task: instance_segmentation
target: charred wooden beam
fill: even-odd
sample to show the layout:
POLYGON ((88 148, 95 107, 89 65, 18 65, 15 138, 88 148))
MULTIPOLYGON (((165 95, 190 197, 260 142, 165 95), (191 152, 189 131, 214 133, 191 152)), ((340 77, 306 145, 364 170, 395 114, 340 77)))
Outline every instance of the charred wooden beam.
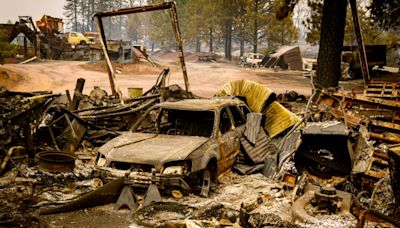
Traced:
POLYGON ((80 98, 81 100, 81 94, 82 94, 85 82, 85 79, 81 78, 80 77, 77 81, 76 85, 72 102, 70 108, 70 110, 74 110, 78 109, 80 98))

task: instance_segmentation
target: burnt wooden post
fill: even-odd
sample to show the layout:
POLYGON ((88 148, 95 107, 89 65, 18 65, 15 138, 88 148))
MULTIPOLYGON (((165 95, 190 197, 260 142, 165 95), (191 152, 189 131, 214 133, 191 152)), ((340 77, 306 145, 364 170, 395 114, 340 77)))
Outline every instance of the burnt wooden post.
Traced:
POLYGON ((40 38, 39 34, 35 34, 35 40, 34 44, 35 48, 35 55, 36 55, 38 60, 42 59, 41 58, 40 47, 40 38))
POLYGON ((23 38, 24 52, 24 58, 27 59, 28 51, 27 43, 27 39, 25 35, 23 38))
POLYGON ((81 98, 81 94, 82 94, 85 82, 85 79, 81 78, 80 77, 77 81, 76 86, 74 92, 74 94, 71 105, 70 106, 70 110, 72 111, 77 109, 79 105, 79 102, 81 98))

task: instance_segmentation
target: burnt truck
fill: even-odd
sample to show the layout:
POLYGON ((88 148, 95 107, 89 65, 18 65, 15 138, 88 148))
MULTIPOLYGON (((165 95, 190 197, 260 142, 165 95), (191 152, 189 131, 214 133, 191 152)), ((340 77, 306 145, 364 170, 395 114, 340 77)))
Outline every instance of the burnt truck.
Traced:
POLYGON ((240 65, 245 68, 248 67, 260 67, 263 59, 264 59, 264 55, 259 53, 246 53, 245 55, 241 56, 240 55, 239 61, 239 65, 240 65))
POLYGON ((238 99, 222 98, 214 98, 212 99, 188 99, 175 102, 166 102, 158 104, 147 111, 133 126, 131 130, 120 135, 99 148, 96 163, 97 167, 114 177, 127 176, 133 186, 146 187, 152 184, 157 184, 160 189, 170 188, 174 189, 178 188, 187 192, 194 190, 203 196, 207 196, 210 188, 211 181, 216 181, 218 176, 231 167, 235 162, 236 156, 240 151, 240 138, 245 130, 246 114, 250 112, 245 103, 238 99))

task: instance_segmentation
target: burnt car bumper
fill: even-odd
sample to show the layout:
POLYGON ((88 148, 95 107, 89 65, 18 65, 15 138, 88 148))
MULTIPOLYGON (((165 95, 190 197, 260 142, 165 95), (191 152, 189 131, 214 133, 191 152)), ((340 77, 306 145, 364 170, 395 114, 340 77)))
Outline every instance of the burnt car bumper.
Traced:
POLYGON ((106 177, 106 179, 114 179, 126 176, 125 183, 131 185, 135 187, 143 188, 147 188, 152 183, 157 185, 161 189, 174 189, 179 188, 184 191, 191 191, 191 188, 187 182, 185 181, 183 176, 169 175, 162 174, 158 173, 142 172, 134 171, 120 170, 112 168, 104 167, 97 167, 97 172, 102 176, 106 177))

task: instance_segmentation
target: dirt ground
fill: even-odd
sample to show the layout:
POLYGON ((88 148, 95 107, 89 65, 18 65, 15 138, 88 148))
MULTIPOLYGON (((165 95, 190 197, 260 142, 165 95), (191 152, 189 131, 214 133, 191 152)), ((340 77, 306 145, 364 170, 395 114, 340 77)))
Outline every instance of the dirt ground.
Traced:
MULTIPOLYGON (((104 68, 100 66, 90 66, 90 63, 75 61, 39 61, 23 65, 17 64, 8 64, 0 66, 0 85, 6 86, 9 90, 20 91, 50 91, 63 93, 67 90, 73 91, 77 79, 82 77, 86 79, 84 93, 88 93, 92 90, 94 86, 99 86, 109 92, 110 90, 108 76, 104 68)), ((275 71, 263 68, 258 69, 240 68, 237 64, 223 63, 213 63, 187 62, 187 70, 192 92, 200 96, 207 97, 211 97, 223 85, 231 80, 246 79, 253 80, 266 86, 278 93, 282 93, 286 91, 293 90, 301 94, 309 96, 311 92, 309 79, 303 76, 301 72, 291 71, 275 71)), ((161 71, 161 67, 151 67, 147 66, 131 67, 126 66, 121 69, 122 73, 116 75, 118 85, 119 85, 124 96, 127 96, 127 88, 134 87, 140 87, 145 91, 153 86, 158 76, 161 71)), ((178 84, 184 87, 180 66, 176 63, 170 63, 161 64, 170 68, 170 84, 178 84)), ((355 85, 362 83, 358 80, 343 83, 345 88, 349 83, 355 85)))

